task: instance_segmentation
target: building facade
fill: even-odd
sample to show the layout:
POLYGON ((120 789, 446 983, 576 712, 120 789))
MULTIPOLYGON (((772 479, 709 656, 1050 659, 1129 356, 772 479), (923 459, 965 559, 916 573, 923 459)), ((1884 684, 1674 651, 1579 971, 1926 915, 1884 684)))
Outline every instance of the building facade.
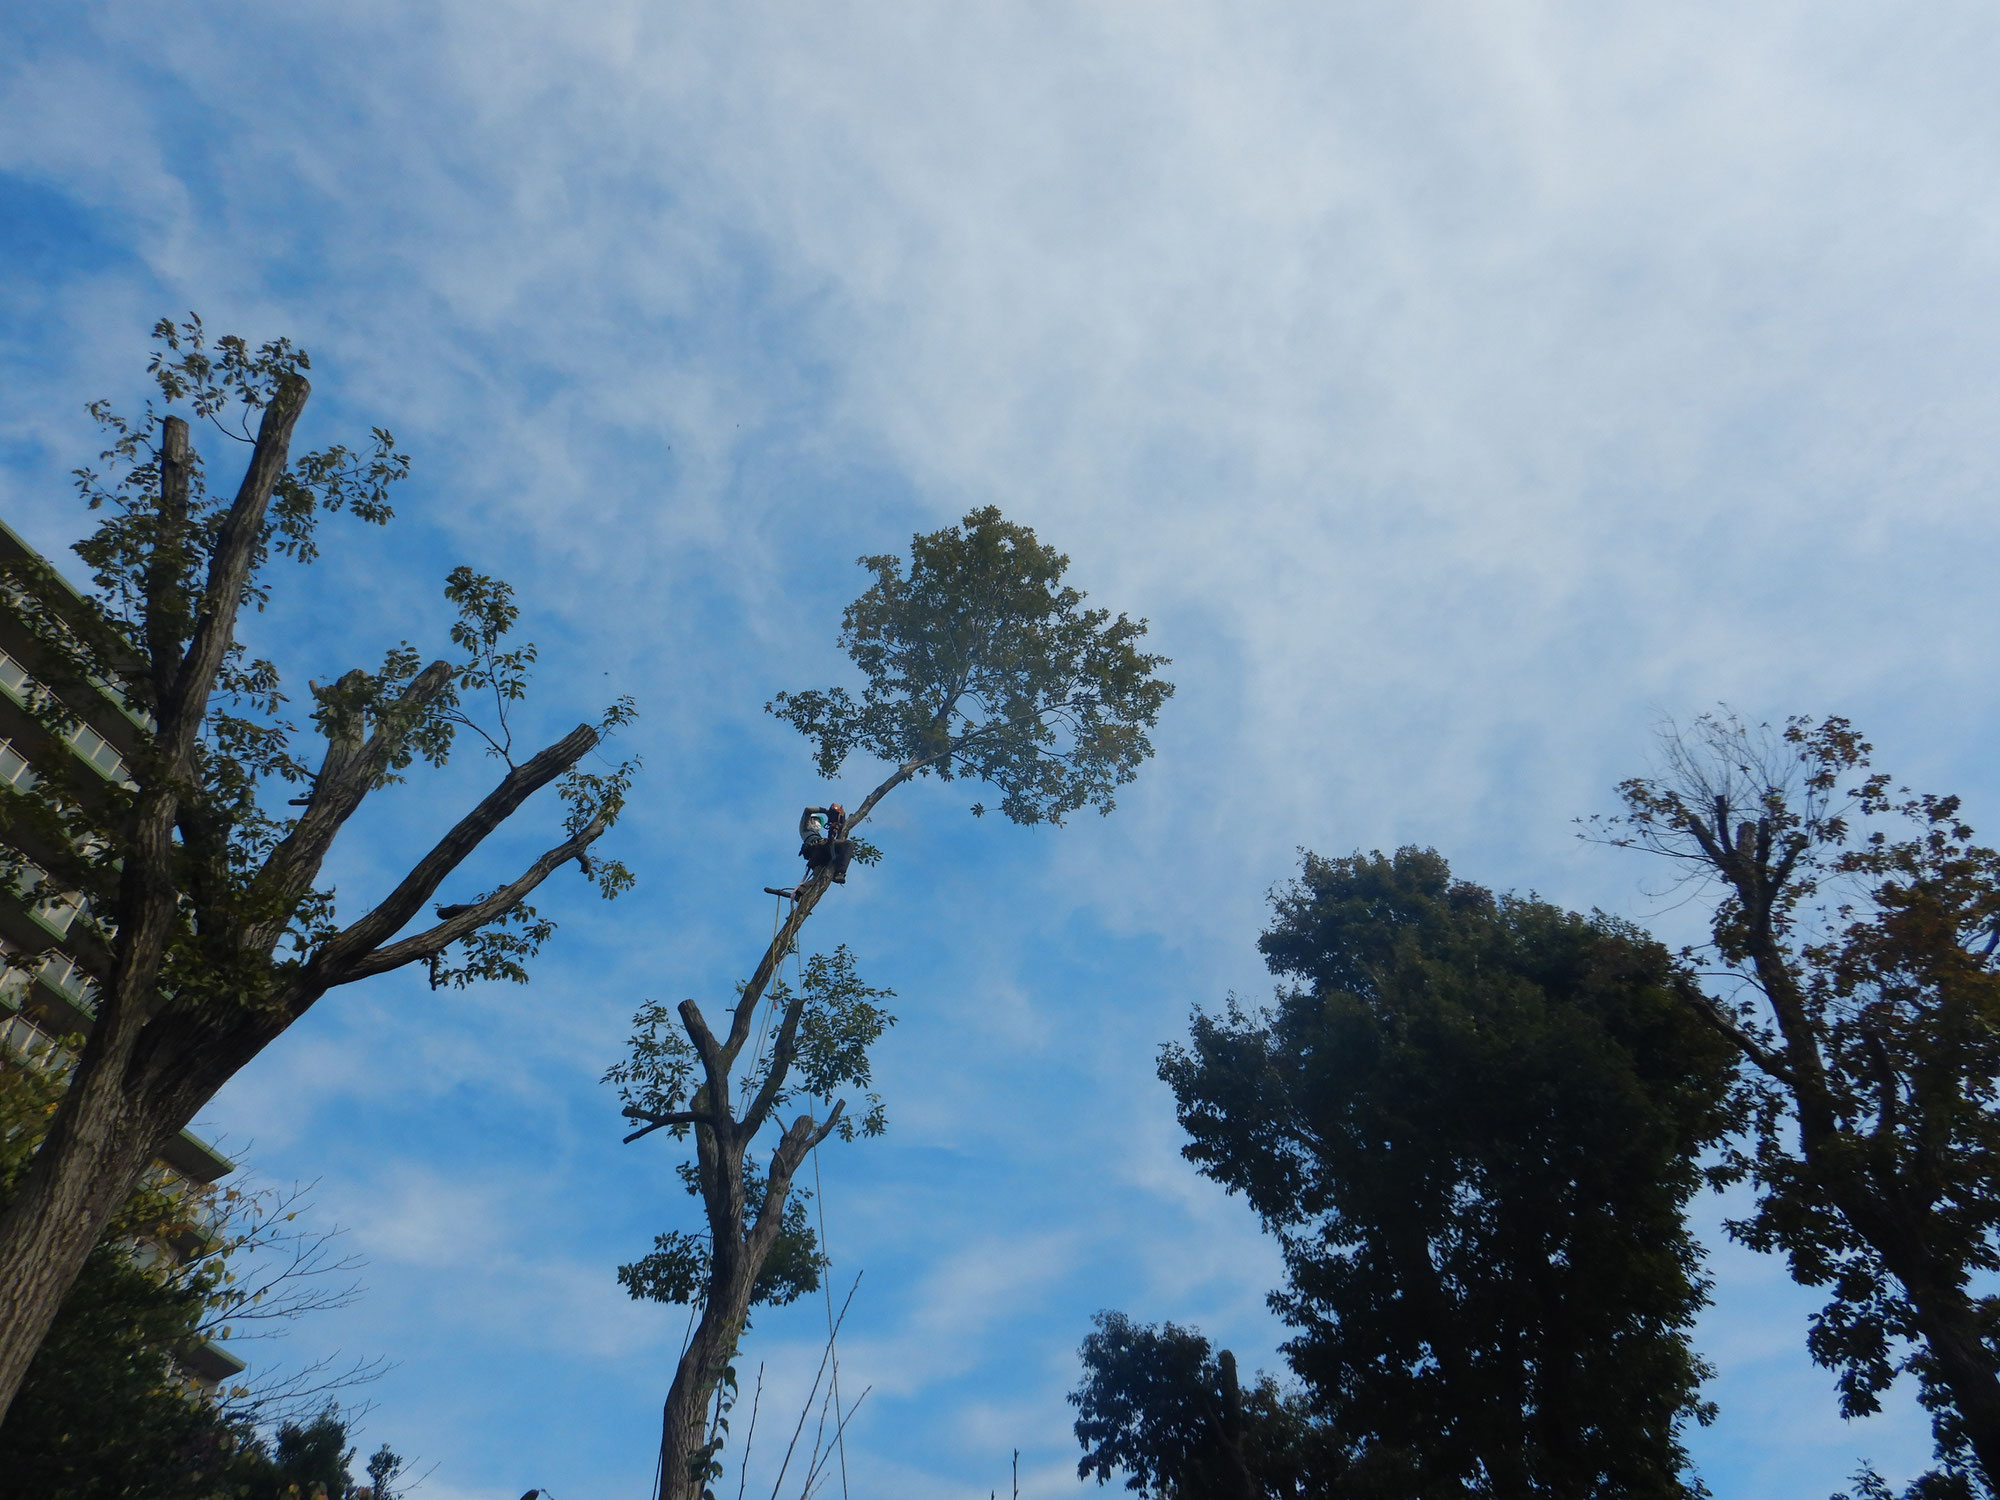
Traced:
MULTIPOLYGON (((24 826, 0 831, 11 877, 0 880, 0 1064, 62 1075, 74 1061, 70 1045, 94 1025, 98 984, 107 971, 111 954, 83 916, 84 901, 46 875, 52 852, 35 847, 35 835, 24 826)), ((126 762, 148 725, 108 687, 54 685, 57 674, 39 670, 41 651, 23 610, 22 584, 0 585, 0 784, 24 790, 51 770, 57 757, 108 784, 126 782, 126 762), (62 736, 52 735, 31 710, 41 694, 53 694, 75 722, 62 736)), ((236 1165, 192 1132, 182 1131, 154 1166, 159 1186, 190 1200, 190 1223, 209 1224, 205 1204, 214 1185, 236 1165)), ((244 1362, 213 1341, 179 1354, 188 1377, 210 1388, 244 1371, 244 1362)), ((52 573, 42 605, 59 618, 84 608, 81 597, 52 573)), ((0 521, 0 562, 48 564, 10 528, 0 521)), ((148 1256, 185 1256, 201 1248, 200 1229, 193 1240, 139 1247, 148 1256)))

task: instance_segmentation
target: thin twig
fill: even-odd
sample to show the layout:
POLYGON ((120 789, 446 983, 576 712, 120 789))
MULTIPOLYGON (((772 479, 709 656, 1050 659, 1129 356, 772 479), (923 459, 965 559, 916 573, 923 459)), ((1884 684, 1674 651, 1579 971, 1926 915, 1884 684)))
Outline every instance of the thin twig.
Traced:
MULTIPOLYGON (((833 1311, 830 1294, 830 1280, 824 1280, 829 1331, 829 1347, 831 1370, 831 1388, 836 1419, 836 1442, 838 1446, 844 1499, 848 1498, 848 1483, 843 1440, 840 1436, 845 1426, 840 1397, 838 1353, 834 1341, 833 1311)), ((825 1224, 824 1205, 825 1197, 821 1180, 816 1142, 812 1151, 815 1185, 815 1206, 819 1222, 820 1251, 830 1268, 831 1260, 827 1250, 828 1241, 825 1224)))
POLYGON ((761 1398, 761 1389, 764 1366, 760 1361, 753 1400, 753 1410, 739 1461, 739 1500, 743 1500, 744 1487, 747 1482, 748 1464, 754 1442, 754 1435, 761 1398))
MULTIPOLYGON (((778 1500, 779 1493, 805 1419, 810 1412, 826 1370, 832 1347, 832 1338, 830 1337, 812 1386, 801 1412, 772 1492, 772 1500, 778 1500)), ((849 1305, 857 1289, 862 1273, 858 1272, 834 1326, 835 1333, 844 1320, 849 1305)))
POLYGON ((819 1415, 808 1472, 801 1493, 800 1500, 810 1500, 815 1478, 823 1465, 822 1448, 825 1420, 832 1398, 830 1391, 819 1403, 819 1415))
MULTIPOLYGON (((844 1429, 851 1422, 872 1389, 871 1384, 859 1395, 853 1407, 849 1408, 844 1418, 839 1421, 836 1430, 835 1441, 844 1455, 844 1429)), ((822 1483, 831 1480, 832 1472, 829 1468, 822 1483)), ((833 1446, 829 1446, 826 1456, 831 1457, 835 1450, 833 1446)), ((808 1475, 808 1487, 812 1482, 812 1476, 808 1475)), ((843 1482, 845 1477, 843 1470, 843 1482)))

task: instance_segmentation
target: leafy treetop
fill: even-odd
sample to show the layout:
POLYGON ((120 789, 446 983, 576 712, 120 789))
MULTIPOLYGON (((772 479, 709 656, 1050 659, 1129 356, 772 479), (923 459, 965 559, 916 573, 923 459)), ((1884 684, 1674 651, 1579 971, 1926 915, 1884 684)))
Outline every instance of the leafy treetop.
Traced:
POLYGON ((1933 1420, 1942 1478, 1977 1467, 1991 1490, 2000 1477, 2000 1298, 1990 1292, 2000 1253, 2000 1001, 2000 851, 1979 843, 1955 796, 1909 792, 1871 765, 1872 748, 1845 718, 1753 725, 1724 710, 1666 730, 1656 773, 1622 783, 1623 816, 1596 821, 1596 837, 1668 857, 1711 899, 1707 975, 1723 993, 1689 992, 1696 1009, 1748 1062, 1740 1099, 1754 1128, 1725 1154, 1724 1169, 1756 1185, 1756 1211, 1728 1228, 1752 1248, 1786 1253, 1797 1281, 1829 1290, 1806 1341, 1815 1361, 1836 1372, 1844 1416, 1868 1415, 1898 1376, 1909 1371, 1933 1420))
POLYGON ((1000 812, 1016 823, 1058 822, 1087 805, 1109 813, 1117 787, 1131 781, 1152 748, 1146 734, 1174 686, 1155 675, 1168 659, 1138 650, 1147 622, 1083 607, 1085 595, 1061 582, 1070 560, 990 506, 967 514, 960 525, 913 537, 909 563, 891 554, 860 558, 876 582, 845 611, 839 641, 867 679, 858 701, 843 688, 778 694, 770 710, 816 742, 819 770, 830 779, 857 749, 900 767, 892 784, 920 774, 989 781, 1001 789, 1000 812))

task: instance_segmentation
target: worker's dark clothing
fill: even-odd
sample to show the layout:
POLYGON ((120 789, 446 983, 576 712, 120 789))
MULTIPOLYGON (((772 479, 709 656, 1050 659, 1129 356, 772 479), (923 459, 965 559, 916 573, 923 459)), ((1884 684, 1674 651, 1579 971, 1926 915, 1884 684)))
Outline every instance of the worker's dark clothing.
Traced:
POLYGON ((810 871, 830 867, 834 881, 843 884, 852 855, 852 841, 845 836, 846 816, 832 808, 806 807, 800 819, 802 842, 800 852, 810 871))

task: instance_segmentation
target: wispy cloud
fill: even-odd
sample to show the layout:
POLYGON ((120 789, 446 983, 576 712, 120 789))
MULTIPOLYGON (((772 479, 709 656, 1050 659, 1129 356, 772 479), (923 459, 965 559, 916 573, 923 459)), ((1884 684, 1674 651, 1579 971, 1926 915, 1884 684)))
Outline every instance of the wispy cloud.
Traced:
MULTIPOLYGON (((460 559, 514 577, 545 654, 542 699, 556 730, 633 689, 648 772, 625 839, 646 883, 615 909, 555 894, 566 927, 533 989, 492 999, 397 988, 330 1000, 211 1111, 277 1172, 328 1179, 374 1257, 369 1333, 404 1358, 378 1422, 417 1421, 454 1494, 640 1485, 675 1326, 663 1310, 620 1306, 609 1271, 684 1209, 655 1141, 622 1150, 600 1074, 640 997, 725 999, 769 921, 756 890, 791 867, 785 829, 817 783, 760 707, 774 689, 826 680, 853 559, 991 500, 1061 544, 1094 597, 1150 618, 1181 686, 1146 774, 1112 820, 1030 835, 970 823, 958 795, 901 794, 882 822, 891 857, 818 924, 903 997, 881 1064, 896 1133, 828 1161, 842 1263, 870 1267, 855 1347, 875 1351, 896 1418, 858 1432, 879 1477, 984 1495, 1001 1471, 923 1444, 923 1433, 991 1436, 1050 1392, 1096 1306, 1199 1321, 1248 1348, 1278 1337, 1256 1305, 1274 1270, 1243 1208, 1188 1175, 1152 1059, 1195 1003, 1264 991, 1253 934, 1296 849, 1435 843, 1471 878, 1648 915, 1638 868, 1569 834, 1641 760, 1652 721, 1727 697, 1749 712, 1849 711, 1912 779, 1960 791, 1992 823, 1994 706, 1978 692, 1993 631, 1996 217, 1991 14, 1953 3, 1913 20, 1856 5, 806 6, 225 5, 188 14, 118 2, 20 17, 0 74, 0 186, 40 216, 0 320, 0 508, 52 550, 79 531, 64 476, 95 451, 79 403, 136 390, 136 334, 155 315, 198 306, 215 326, 294 335, 313 349, 323 431, 387 421, 419 462, 393 533, 349 538, 260 625, 277 653, 315 672, 442 631, 435 584, 460 559)), ((1763 1413, 1771 1390, 1822 1418, 1795 1301, 1773 1297, 1732 1251, 1711 1322, 1725 1412, 1763 1413)), ((1850 1470, 1864 1434, 1813 1425, 1812 1453, 1729 1416, 1701 1446, 1711 1485, 1746 1492, 1776 1450, 1822 1494, 1850 1470)), ((450 798, 390 802, 343 885, 376 890, 450 798)), ((1067 1487, 1063 1411, 1051 1407, 1027 1460, 1037 1486, 1067 1487)), ((1921 1422, 1899 1418, 1885 1468, 1922 1453, 1921 1422)), ((756 1336, 810 1349, 775 1316, 756 1336)))

